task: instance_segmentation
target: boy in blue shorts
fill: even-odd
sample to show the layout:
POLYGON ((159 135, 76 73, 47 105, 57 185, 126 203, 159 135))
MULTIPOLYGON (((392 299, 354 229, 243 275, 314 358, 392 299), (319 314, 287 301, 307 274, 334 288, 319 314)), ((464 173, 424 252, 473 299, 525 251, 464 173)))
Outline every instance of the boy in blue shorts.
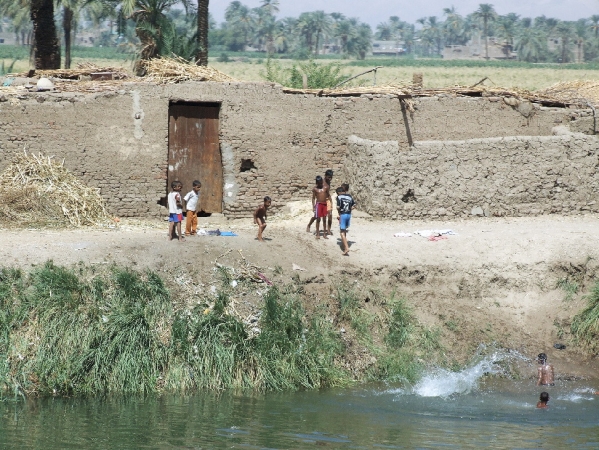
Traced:
POLYGON ((337 194, 337 210, 339 215, 340 233, 344 251, 343 255, 348 256, 349 252, 349 247, 346 234, 350 225, 351 217, 351 212, 355 204, 355 202, 351 195, 347 193, 344 187, 340 187, 336 189, 337 194))
POLYGON ((169 221, 169 240, 172 240, 176 235, 179 241, 183 240, 183 236, 181 232, 181 223, 183 219, 182 208, 182 199, 181 195, 182 185, 181 181, 173 181, 171 184, 172 191, 168 195, 169 221))

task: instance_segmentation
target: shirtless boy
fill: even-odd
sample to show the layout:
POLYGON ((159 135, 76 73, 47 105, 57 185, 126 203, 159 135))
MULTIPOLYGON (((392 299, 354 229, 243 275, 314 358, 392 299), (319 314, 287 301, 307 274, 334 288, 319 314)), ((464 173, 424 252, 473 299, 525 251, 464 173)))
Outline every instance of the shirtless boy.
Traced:
POLYGON ((316 239, 320 239, 320 223, 322 218, 323 224, 324 238, 328 240, 328 236, 326 232, 326 224, 325 222, 328 214, 327 207, 327 199, 330 198, 330 192, 329 187, 325 185, 322 176, 316 176, 316 185, 312 190, 312 203, 314 211, 314 215, 316 222, 316 239))
POLYGON ((257 237, 258 241, 264 242, 262 235, 263 232, 266 227, 267 210, 271 205, 271 198, 268 196, 266 196, 262 205, 259 206, 254 212, 254 221, 258 226, 258 233, 257 237))
POLYGON ((544 353, 540 353, 537 358, 538 362, 540 365, 538 369, 538 379, 536 385, 553 386, 554 384, 554 370, 552 365, 547 364, 547 355, 544 353))
MULTIPOLYGON (((327 203, 328 219, 328 234, 332 234, 331 230, 332 224, 332 199, 330 195, 330 191, 331 183, 333 176, 333 170, 329 169, 325 171, 324 183, 329 189, 329 196, 326 202, 327 203)), ((305 231, 309 232, 312 225, 316 220, 316 215, 314 214, 311 218, 307 227, 305 231)), ((323 220, 323 231, 326 236, 327 230, 326 222, 327 221, 323 220)))
POLYGON ((540 398, 536 406, 538 408, 548 408, 548 402, 550 398, 549 394, 547 392, 543 392, 540 394, 540 398))

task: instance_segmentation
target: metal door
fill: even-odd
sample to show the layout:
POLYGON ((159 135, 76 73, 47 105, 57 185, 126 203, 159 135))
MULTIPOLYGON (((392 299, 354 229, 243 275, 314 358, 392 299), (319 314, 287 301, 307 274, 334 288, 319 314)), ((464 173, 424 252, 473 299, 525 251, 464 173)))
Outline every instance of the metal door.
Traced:
POLYGON ((193 180, 199 179, 202 184, 199 210, 209 213, 221 213, 223 198, 223 179, 222 162, 219 141, 219 113, 220 105, 216 103, 171 103, 169 109, 168 171, 168 189, 173 180, 182 181, 184 194, 191 190, 193 180))

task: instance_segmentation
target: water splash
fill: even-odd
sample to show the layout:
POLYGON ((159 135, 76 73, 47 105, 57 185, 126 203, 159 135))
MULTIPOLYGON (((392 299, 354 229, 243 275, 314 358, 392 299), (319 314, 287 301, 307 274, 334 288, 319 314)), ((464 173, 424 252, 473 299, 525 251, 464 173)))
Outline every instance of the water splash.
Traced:
POLYGON ((459 372, 453 372, 443 369, 435 369, 433 372, 426 375, 413 387, 413 392, 418 395, 424 397, 448 397, 453 394, 463 394, 468 393, 477 388, 479 380, 486 374, 504 374, 505 364, 517 359, 522 360, 526 358, 516 352, 510 352, 503 350, 497 350, 489 354, 482 355, 485 349, 481 347, 473 361, 469 366, 459 372))

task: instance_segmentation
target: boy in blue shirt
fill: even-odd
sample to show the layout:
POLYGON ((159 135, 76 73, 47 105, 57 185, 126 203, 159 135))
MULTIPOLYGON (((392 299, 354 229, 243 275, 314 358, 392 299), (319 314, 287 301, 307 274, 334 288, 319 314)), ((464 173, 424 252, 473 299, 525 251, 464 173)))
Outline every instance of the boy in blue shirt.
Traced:
POLYGON ((350 225, 351 217, 351 212, 355 204, 355 202, 351 195, 347 193, 344 187, 340 187, 336 189, 337 194, 337 210, 339 215, 340 233, 344 251, 343 255, 348 256, 349 252, 349 247, 346 234, 350 225))

